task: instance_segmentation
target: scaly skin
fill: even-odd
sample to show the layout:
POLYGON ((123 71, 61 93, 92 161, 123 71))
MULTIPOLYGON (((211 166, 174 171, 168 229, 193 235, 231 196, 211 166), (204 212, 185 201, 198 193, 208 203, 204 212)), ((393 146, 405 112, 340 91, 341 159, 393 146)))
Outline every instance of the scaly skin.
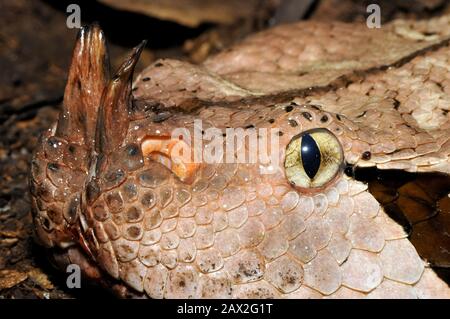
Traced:
POLYGON ((65 94, 64 109, 59 121, 44 134, 34 156, 30 180, 37 236, 53 252, 60 265, 78 262, 89 278, 103 281, 121 296, 161 298, 371 298, 450 298, 450 289, 419 256, 402 227, 392 220, 368 190, 367 185, 343 173, 345 166, 450 174, 450 46, 450 20, 449 16, 423 22, 397 21, 378 30, 369 30, 364 25, 303 23, 278 27, 253 36, 234 47, 209 59, 201 67, 174 60, 159 60, 136 78, 132 97, 131 88, 132 73, 140 48, 134 52, 108 84, 104 37, 97 26, 84 29, 77 42, 65 94), (194 119, 202 119, 203 128, 277 128, 281 131, 279 161, 272 174, 261 174, 260 163, 214 164, 201 163, 184 170, 188 177, 181 178, 150 153, 148 145, 170 137, 173 129, 182 127, 201 135, 201 129, 194 127, 194 119), (320 189, 303 190, 292 186, 285 176, 283 163, 287 144, 299 133, 316 128, 325 128, 334 134, 342 146, 345 162, 336 177, 320 189))

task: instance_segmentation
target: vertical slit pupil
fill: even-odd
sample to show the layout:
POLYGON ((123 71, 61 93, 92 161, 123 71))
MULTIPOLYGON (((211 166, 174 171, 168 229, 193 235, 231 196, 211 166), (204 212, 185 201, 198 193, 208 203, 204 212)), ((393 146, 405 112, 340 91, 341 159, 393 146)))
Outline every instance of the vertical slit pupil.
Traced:
POLYGON ((309 134, 302 135, 301 148, 301 156, 304 170, 310 179, 313 179, 317 172, 320 166, 321 160, 321 155, 320 150, 315 141, 309 134))

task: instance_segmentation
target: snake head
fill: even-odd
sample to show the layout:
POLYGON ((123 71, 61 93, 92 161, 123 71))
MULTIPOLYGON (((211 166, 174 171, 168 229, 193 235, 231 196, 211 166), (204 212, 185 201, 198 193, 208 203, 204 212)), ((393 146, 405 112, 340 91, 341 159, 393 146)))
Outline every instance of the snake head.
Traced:
MULTIPOLYGON (((297 189, 314 193, 334 182, 342 172, 343 154, 338 139, 327 129, 298 130, 302 121, 310 122, 317 117, 318 108, 290 104, 273 107, 269 113, 251 120, 252 125, 234 124, 239 130, 231 132, 227 131, 227 122, 215 129, 206 109, 195 114, 171 113, 147 100, 133 99, 132 90, 133 71, 144 43, 135 48, 113 77, 109 76, 109 64, 104 35, 97 25, 81 28, 77 38, 64 95, 63 108, 57 122, 42 135, 33 157, 30 178, 34 223, 39 241, 47 247, 81 247, 81 251, 114 278, 121 278, 138 291, 143 291, 142 273, 149 267, 157 265, 152 271, 165 273, 179 262, 191 262, 195 260, 197 250, 211 247, 215 232, 224 230, 216 240, 218 248, 211 251, 209 263, 202 262, 202 269, 221 267, 218 251, 223 249, 223 256, 232 255, 241 244, 249 248, 260 244, 266 230, 274 227, 281 221, 282 209, 269 201, 277 201, 286 196, 280 207, 287 210, 298 201, 297 189), (231 149, 231 158, 215 160, 217 154, 207 152, 215 145, 229 145, 243 135, 245 140, 231 149), (271 152, 270 158, 255 157, 250 146, 252 142, 271 152), (246 227, 241 236, 242 244, 238 243, 234 228, 238 229, 245 223, 246 227), (271 209, 262 222, 251 216, 257 216, 267 209, 271 209), (161 238, 162 242, 156 249, 153 244, 161 238), (208 142, 200 142, 205 136, 208 142), (238 152, 243 151, 243 160, 238 152)), ((229 117, 229 122, 233 124, 231 108, 210 108, 217 116, 229 117)), ((260 268, 264 268, 257 254, 251 253, 248 258, 260 268)), ((147 288, 149 294, 159 296, 154 285, 147 288)), ((246 115, 244 110, 234 118, 246 115)))
MULTIPOLYGON (((397 114, 393 123, 398 128, 380 129, 363 116, 367 113, 378 119, 378 111, 364 110, 361 116, 328 112, 316 104, 339 111, 337 104, 347 100, 289 96, 279 95, 283 103, 275 103, 272 96, 246 91, 204 68, 167 60, 156 62, 132 83, 133 72, 144 43, 135 48, 113 77, 109 77, 109 68, 104 37, 97 25, 81 29, 75 48, 64 97, 63 109, 57 123, 44 133, 34 154, 30 179, 35 226, 38 237, 46 247, 75 247, 106 275, 138 293, 154 298, 281 297, 327 296, 350 287, 362 296, 381 286, 384 277, 410 285, 417 284, 424 271, 424 264, 409 241, 404 230, 385 213, 366 185, 344 172, 347 165, 396 169, 418 169, 409 162, 389 159, 409 158, 410 153, 396 155, 396 138, 417 132, 397 114)), ((426 156, 423 162, 435 163, 426 157, 437 146, 429 144, 416 156, 426 156)), ((416 147, 423 133, 415 140, 400 140, 399 147, 416 147)), ((448 162, 445 158, 437 167, 426 166, 422 171, 441 169, 448 173, 448 162)), ((383 97, 382 102, 389 107, 389 114, 397 110, 392 99, 383 97)), ((440 144, 448 151, 448 141, 442 138, 440 144)))

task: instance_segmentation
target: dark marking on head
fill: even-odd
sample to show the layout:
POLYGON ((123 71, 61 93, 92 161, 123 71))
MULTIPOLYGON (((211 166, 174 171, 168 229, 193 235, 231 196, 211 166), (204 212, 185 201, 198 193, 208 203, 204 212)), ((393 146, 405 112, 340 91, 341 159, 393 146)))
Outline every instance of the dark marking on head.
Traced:
POLYGON ((328 116, 327 115, 323 115, 320 120, 323 124, 324 123, 328 121, 328 116))
POLYGON ((308 112, 302 112, 302 116, 306 119, 310 121, 312 121, 312 115, 308 112))
POLYGON ((149 77, 145 77, 141 80, 144 82, 150 81, 152 79, 149 77))
POLYGON ((163 64, 159 62, 158 62, 157 63, 156 62, 154 66, 156 67, 160 67, 164 65, 163 64))
POLYGON ((370 151, 366 151, 362 153, 362 159, 365 160, 370 160, 371 156, 371 152, 370 151))
POLYGON ((272 124, 276 121, 272 118, 267 121, 272 124))
POLYGON ((364 115, 368 112, 366 111, 364 111, 364 112, 357 116, 356 118, 362 118, 360 117, 366 116, 364 115))
POLYGON ((291 112, 293 110, 293 106, 291 105, 289 105, 285 107, 285 111, 287 112, 291 112))
POLYGON ((400 106, 400 102, 398 100, 394 98, 394 109, 397 110, 398 110, 399 106, 400 106))
POLYGON ((298 125, 297 121, 293 120, 294 119, 289 119, 288 122, 291 127, 297 127, 298 125))
POLYGON ((336 116, 337 120, 342 121, 342 119, 340 115, 338 114, 336 114, 336 116))

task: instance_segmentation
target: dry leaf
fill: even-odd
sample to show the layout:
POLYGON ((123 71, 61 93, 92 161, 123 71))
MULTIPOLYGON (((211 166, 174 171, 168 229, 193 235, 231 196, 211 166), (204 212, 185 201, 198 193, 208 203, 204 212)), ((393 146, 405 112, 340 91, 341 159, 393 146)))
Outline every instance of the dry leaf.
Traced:
POLYGON ((19 284, 27 279, 28 277, 26 273, 21 272, 14 270, 0 270, 0 290, 4 289, 8 289, 13 287, 19 284))
POLYGON ((53 285, 48 278, 46 274, 45 274, 40 270, 36 268, 35 268, 27 272, 29 278, 35 283, 41 287, 42 288, 48 290, 54 289, 53 285))
POLYGON ((8 246, 12 246, 18 242, 20 240, 17 238, 7 238, 5 239, 0 239, 0 245, 10 247, 8 246))
POLYGON ((245 1, 239 0, 212 0, 208 1, 200 0, 185 0, 183 1, 175 0, 101 0, 99 1, 116 8, 148 15, 160 19, 174 21, 180 24, 191 27, 195 27, 202 23, 206 22, 224 24, 231 24, 240 19, 252 16, 261 2, 257 0, 249 0, 245 1))
POLYGON ((20 231, 4 230, 0 230, 0 237, 14 238, 21 237, 21 235, 20 231))

